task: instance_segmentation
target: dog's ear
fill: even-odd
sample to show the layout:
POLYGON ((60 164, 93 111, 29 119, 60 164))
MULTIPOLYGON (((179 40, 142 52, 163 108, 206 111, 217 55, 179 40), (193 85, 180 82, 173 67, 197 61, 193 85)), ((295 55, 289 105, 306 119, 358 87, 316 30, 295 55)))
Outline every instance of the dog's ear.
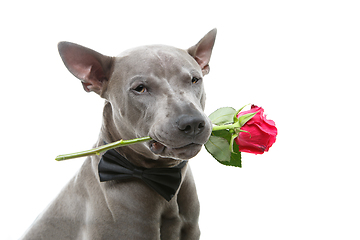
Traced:
POLYGON ((84 90, 87 92, 93 91, 100 95, 104 90, 104 85, 110 77, 110 73, 113 62, 113 58, 111 57, 105 56, 95 51, 90 49, 73 43, 67 42, 60 42, 58 45, 58 49, 61 57, 65 65, 70 72, 76 77, 81 80, 84 90))
POLYGON ((210 59, 212 51, 215 41, 217 31, 216 27, 208 33, 195 45, 191 47, 187 50, 190 55, 197 61, 200 66, 202 70, 203 75, 205 75, 209 73, 210 69, 208 64, 209 64, 210 59))

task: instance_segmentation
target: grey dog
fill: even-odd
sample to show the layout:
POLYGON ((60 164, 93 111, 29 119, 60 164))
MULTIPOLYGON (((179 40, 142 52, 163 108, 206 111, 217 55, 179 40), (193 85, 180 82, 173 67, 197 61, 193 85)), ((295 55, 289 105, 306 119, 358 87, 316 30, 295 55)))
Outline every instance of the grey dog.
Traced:
POLYGON ((213 29, 195 45, 186 50, 163 45, 144 46, 128 50, 116 57, 109 57, 74 43, 60 42, 58 47, 62 60, 69 71, 80 80, 85 91, 94 92, 104 99, 103 122, 96 147, 119 140, 149 136, 154 140, 116 149, 117 152, 135 166, 145 169, 172 168, 186 162, 181 169, 180 187, 168 202, 139 178, 133 178, 100 182, 98 168, 102 156, 95 155, 87 158, 78 172, 43 213, 36 220, 22 238, 38 240, 91 239, 155 239, 199 239, 200 233, 198 222, 199 214, 199 202, 193 177, 187 160, 195 156, 211 135, 212 124, 204 113, 205 97, 203 78, 209 71, 209 63, 216 36, 216 29, 213 29))

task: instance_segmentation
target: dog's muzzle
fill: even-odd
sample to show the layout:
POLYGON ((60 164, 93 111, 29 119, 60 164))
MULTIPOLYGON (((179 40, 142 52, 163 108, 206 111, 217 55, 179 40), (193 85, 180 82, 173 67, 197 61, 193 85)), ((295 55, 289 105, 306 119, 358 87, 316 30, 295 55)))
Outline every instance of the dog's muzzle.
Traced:
POLYGON ((158 128, 154 128, 154 131, 150 135, 153 139, 150 143, 149 147, 152 152, 160 156, 187 159, 194 157, 200 150, 202 145, 206 143, 211 133, 211 122, 199 114, 194 116, 193 115, 181 115, 176 119, 175 124, 167 124, 158 128))

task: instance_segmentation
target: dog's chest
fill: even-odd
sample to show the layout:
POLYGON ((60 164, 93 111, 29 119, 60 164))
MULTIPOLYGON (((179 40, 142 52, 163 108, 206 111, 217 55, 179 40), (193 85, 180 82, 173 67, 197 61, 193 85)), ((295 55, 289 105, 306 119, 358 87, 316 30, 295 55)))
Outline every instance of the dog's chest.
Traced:
MULTIPOLYGON (((91 215, 94 221, 98 222, 96 235, 101 233, 101 237, 108 236, 131 236, 131 239, 159 239, 159 235, 163 239, 179 239, 184 224, 183 220, 189 218, 180 212, 181 207, 177 201, 176 195, 169 203, 150 188, 149 188, 140 181, 134 179, 122 182, 112 186, 109 186, 106 192, 104 201, 107 203, 100 206, 90 206, 91 215), (107 229, 107 231, 102 231, 102 229, 107 229)), ((86 229, 87 233, 95 234, 92 227, 86 229)))

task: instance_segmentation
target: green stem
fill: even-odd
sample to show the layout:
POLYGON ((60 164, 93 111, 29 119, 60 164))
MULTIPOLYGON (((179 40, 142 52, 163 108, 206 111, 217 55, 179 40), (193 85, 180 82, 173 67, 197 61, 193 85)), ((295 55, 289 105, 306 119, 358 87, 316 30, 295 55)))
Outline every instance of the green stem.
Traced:
POLYGON ((139 138, 128 140, 122 140, 101 146, 100 147, 89 150, 73 153, 60 155, 55 158, 55 160, 59 161, 71 159, 81 157, 98 154, 96 155, 98 155, 102 152, 115 148, 129 145, 147 141, 152 140, 152 138, 148 137, 141 137, 143 138, 139 138))
MULTIPOLYGON (((92 149, 73 153, 68 154, 58 155, 54 160, 61 161, 76 158, 88 156, 93 155, 98 155, 103 152, 114 148, 125 146, 138 143, 152 140, 152 138, 148 136, 146 137, 139 138, 128 140, 119 140, 119 141, 104 145, 97 148, 92 149)), ((234 124, 223 125, 219 126, 214 126, 212 130, 213 131, 217 131, 226 129, 230 129, 239 128, 239 124, 238 123, 234 123, 234 124)))
POLYGON ((229 129, 229 130, 231 129, 240 128, 239 122, 235 122, 237 123, 224 125, 217 126, 213 126, 212 131, 216 131, 229 129))

